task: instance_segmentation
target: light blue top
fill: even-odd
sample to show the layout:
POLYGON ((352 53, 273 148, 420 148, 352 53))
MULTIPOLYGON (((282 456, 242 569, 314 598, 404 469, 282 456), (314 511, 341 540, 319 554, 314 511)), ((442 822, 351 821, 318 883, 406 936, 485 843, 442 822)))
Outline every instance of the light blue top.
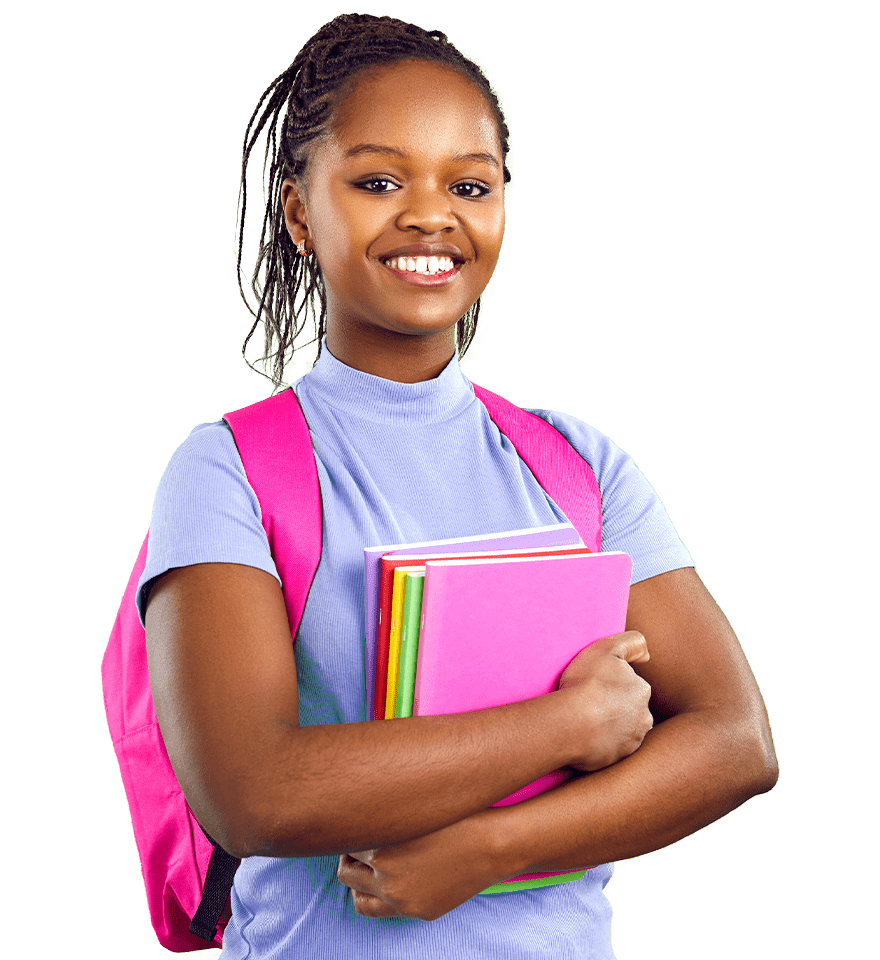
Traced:
MULTIPOLYGON (((354 370, 335 359, 325 347, 316 366, 294 386, 312 434, 323 504, 323 543, 321 559, 296 644, 300 722, 305 725, 365 720, 363 637, 363 547, 477 535, 555 523, 566 519, 494 425, 454 358, 438 378, 413 385, 386 380, 354 370)), ((537 890, 475 898, 435 922, 366 919, 355 913, 349 891, 335 879, 336 856, 310 859, 246 858, 237 871, 232 898, 233 913, 224 938, 223 956, 240 960, 336 960, 451 960, 524 960, 528 958, 611 958, 610 907, 602 891, 612 871, 611 864, 589 871, 583 880, 537 890)), ((236 562, 260 568, 278 577, 261 523, 259 505, 247 480, 228 426, 222 422, 197 426, 173 456, 159 486, 153 510, 147 561, 137 599, 142 614, 150 580, 171 568, 202 562, 236 562)), ((588 424, 555 412, 533 410, 560 430, 594 468, 603 500, 603 550, 623 550, 633 558, 633 583, 692 563, 659 500, 630 457, 588 424)))

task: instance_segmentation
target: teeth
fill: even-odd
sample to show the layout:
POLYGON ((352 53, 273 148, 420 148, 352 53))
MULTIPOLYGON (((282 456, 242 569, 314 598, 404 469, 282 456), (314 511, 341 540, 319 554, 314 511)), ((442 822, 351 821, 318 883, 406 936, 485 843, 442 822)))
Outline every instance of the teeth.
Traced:
POLYGON ((399 271, 408 272, 415 272, 426 275, 431 275, 452 270, 454 266, 452 258, 444 256, 434 256, 420 257, 397 257, 388 259, 384 261, 388 266, 399 271))

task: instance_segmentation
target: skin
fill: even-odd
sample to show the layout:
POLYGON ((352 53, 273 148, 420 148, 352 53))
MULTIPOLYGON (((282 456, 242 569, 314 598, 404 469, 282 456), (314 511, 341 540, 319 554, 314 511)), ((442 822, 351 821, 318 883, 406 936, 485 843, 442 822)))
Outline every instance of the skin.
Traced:
MULTIPOLYGON (((732 629, 692 569, 673 571, 632 586, 626 633, 596 643, 574 658, 556 692, 521 703, 455 716, 299 727, 294 654, 281 591, 273 576, 235 564, 203 564, 171 570, 155 583, 147 610, 147 647, 154 701, 168 752, 189 804, 206 830, 232 854, 295 857, 340 854, 338 878, 351 889, 357 911, 367 916, 440 917, 494 882, 526 871, 575 869, 649 852, 691 833, 774 784, 778 772, 761 695, 732 629), (540 797, 502 809, 490 805, 546 772, 566 765, 590 772, 540 797)), ((442 65, 406 62, 360 76, 335 114, 330 134, 312 148, 305 182, 285 181, 281 198, 292 241, 304 240, 320 261, 328 292, 328 347, 339 360, 385 379, 415 382, 437 376, 455 352, 455 321, 483 290, 497 261, 504 229, 502 159, 491 110, 473 84, 442 65), (381 262, 388 252, 413 243, 453 245, 460 253, 461 266, 450 283, 428 288, 406 282, 381 262)))
POLYGON ((477 299, 490 279, 498 259, 504 232, 504 188, 501 153, 494 116, 479 90, 457 72, 435 64, 405 62, 364 74, 336 114, 329 135, 311 150, 305 184, 290 178, 283 183, 282 198, 288 230, 295 245, 303 240, 319 259, 327 288, 328 318, 327 346, 336 358, 355 368, 388 379, 415 382, 436 377, 455 353, 455 323, 477 299), (405 283, 381 262, 383 255, 416 243, 457 247, 463 264, 452 284, 430 289, 405 283))

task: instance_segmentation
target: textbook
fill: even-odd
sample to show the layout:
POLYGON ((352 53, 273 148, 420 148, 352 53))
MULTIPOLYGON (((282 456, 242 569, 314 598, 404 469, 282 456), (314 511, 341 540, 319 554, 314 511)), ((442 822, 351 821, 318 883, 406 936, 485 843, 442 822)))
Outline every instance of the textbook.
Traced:
POLYGON ((382 669, 382 664, 386 664, 384 676, 388 684, 383 693, 383 684, 377 674, 376 695, 385 705, 383 714, 376 706, 375 719, 394 717, 402 626, 405 581, 403 571, 425 570, 424 564, 429 560, 486 558, 512 556, 539 556, 569 554, 578 552, 589 553, 591 548, 579 544, 568 546, 528 547, 511 550, 485 551, 470 553, 453 553, 445 555, 385 556, 381 558, 380 592, 380 630, 377 642, 377 670, 382 669), (386 623, 390 625, 387 631, 383 628, 386 623))
MULTIPOLYGON (((512 703, 554 691, 565 668, 578 653, 592 642, 624 631, 632 567, 631 558, 622 552, 572 554, 565 556, 486 558, 427 561, 423 595, 413 707, 414 716, 455 713, 512 703)), ((498 804, 515 803, 541 792, 566 776, 557 772, 531 784, 498 804)))
POLYGON ((578 533, 570 523, 561 523, 542 527, 500 532, 486 535, 365 548, 365 676, 366 716, 379 719, 383 716, 386 691, 388 641, 390 624, 388 615, 380 625, 379 602, 381 561, 383 556, 404 557, 418 555, 447 555, 453 553, 465 554, 476 551, 507 550, 516 548, 573 545, 582 544, 578 533), (383 658, 381 664, 376 662, 379 655, 383 658))
POLYGON ((494 550, 441 555, 433 554, 406 556, 383 556, 380 562, 380 573, 379 629, 376 647, 376 679, 375 690, 376 704, 374 719, 389 718, 392 714, 388 712, 391 696, 385 684, 389 678, 396 684, 396 654, 399 648, 403 580, 397 576, 397 570, 412 564, 422 565, 429 560, 452 558, 488 558, 493 557, 546 555, 576 552, 591 552, 588 547, 579 544, 566 546, 530 547, 507 550, 494 550))
MULTIPOLYGON (((589 643, 624 631, 633 561, 627 554, 578 552, 565 555, 486 557, 426 561, 425 568, 412 716, 456 713, 515 702, 552 692, 570 661, 589 643)), ((507 892, 579 879, 585 871, 570 873, 527 874, 496 885, 483 893, 507 892)), ((571 769, 553 771, 493 805, 502 806, 525 801, 570 779, 571 769)))
POLYGON ((499 705, 553 691, 563 670, 556 665, 562 657, 566 664, 591 642, 624 631, 632 567, 631 557, 623 553, 570 552, 562 555, 459 558, 427 561, 423 599, 417 697, 425 711, 437 714, 499 705), (470 668, 463 676, 459 671, 467 666, 486 668, 478 678, 470 668), (487 679, 491 680, 495 693, 485 693, 487 679))

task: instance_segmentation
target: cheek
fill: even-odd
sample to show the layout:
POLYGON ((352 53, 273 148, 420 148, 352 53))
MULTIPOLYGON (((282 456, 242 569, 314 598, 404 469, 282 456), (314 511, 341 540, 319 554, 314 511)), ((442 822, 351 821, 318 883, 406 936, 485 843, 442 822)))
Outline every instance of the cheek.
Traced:
POLYGON ((374 211, 356 196, 325 204, 322 208, 320 220, 311 227, 318 249, 326 259, 331 258, 350 267, 364 261, 374 240, 381 232, 381 224, 374 211))
POLYGON ((479 238, 483 253, 482 260, 494 266, 500 252, 504 233, 505 221, 504 207, 500 206, 497 211, 493 211, 482 220, 479 226, 479 238))

